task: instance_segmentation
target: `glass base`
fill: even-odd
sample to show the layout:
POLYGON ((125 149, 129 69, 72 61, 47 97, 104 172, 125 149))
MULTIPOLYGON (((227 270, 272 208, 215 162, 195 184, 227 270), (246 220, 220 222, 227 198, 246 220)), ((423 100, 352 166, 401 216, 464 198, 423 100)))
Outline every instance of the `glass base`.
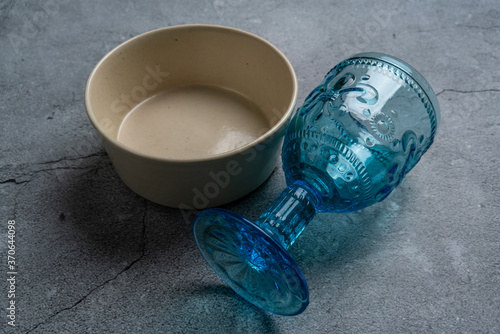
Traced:
POLYGON ((211 267, 227 285, 245 299, 257 306, 269 312, 281 315, 297 315, 305 310, 309 302, 309 296, 307 284, 303 275, 298 266, 286 249, 263 230, 251 221, 235 213, 221 209, 208 209, 199 213, 195 219, 193 229, 196 242, 203 256, 211 267))

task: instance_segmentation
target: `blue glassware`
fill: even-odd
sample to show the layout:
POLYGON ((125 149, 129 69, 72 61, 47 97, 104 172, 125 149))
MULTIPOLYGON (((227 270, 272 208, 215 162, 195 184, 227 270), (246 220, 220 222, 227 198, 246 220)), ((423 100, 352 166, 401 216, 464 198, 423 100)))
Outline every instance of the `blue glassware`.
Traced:
POLYGON ((441 118, 436 96, 429 84, 413 67, 394 57, 378 53, 363 53, 342 61, 327 74, 321 84, 313 90, 291 120, 282 148, 282 160, 288 186, 255 223, 237 214, 221 209, 208 209, 198 213, 194 223, 194 236, 201 253, 220 278, 241 296, 260 308, 279 315, 295 315, 304 311, 309 302, 308 288, 302 272, 287 251, 317 212, 329 212, 344 213, 356 211, 385 199, 415 165, 433 142, 441 118))

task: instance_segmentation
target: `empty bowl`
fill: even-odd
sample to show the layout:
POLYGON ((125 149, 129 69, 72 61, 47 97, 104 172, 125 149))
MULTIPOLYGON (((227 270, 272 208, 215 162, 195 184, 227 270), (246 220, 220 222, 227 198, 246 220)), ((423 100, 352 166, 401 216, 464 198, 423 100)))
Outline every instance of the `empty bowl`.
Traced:
POLYGON ((187 209, 200 209, 224 204, 244 196, 262 184, 272 173, 280 153, 283 137, 295 105, 297 94, 297 79, 291 64, 277 48, 258 36, 233 28, 209 25, 183 25, 169 27, 148 32, 126 41, 103 57, 90 74, 85 91, 85 103, 88 116, 98 133, 118 175, 130 189, 147 199, 166 206, 187 209))

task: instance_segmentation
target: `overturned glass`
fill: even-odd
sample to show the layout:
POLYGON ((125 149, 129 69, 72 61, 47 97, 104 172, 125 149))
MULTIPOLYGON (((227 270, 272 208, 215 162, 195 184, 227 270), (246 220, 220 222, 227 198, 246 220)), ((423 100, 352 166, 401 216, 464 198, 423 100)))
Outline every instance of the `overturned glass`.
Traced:
POLYGON ((295 315, 304 311, 309 303, 309 295, 306 281, 299 267, 287 251, 317 212, 346 213, 356 211, 385 199, 417 163, 433 142, 440 120, 440 113, 436 95, 426 80, 413 67, 394 57, 378 53, 361 53, 343 61, 330 70, 320 85, 313 90, 291 120, 282 148, 282 160, 288 186, 257 221, 253 222, 235 213, 220 209, 208 209, 198 213, 194 223, 194 236, 201 253, 220 278, 242 297, 264 310, 281 315, 295 315))

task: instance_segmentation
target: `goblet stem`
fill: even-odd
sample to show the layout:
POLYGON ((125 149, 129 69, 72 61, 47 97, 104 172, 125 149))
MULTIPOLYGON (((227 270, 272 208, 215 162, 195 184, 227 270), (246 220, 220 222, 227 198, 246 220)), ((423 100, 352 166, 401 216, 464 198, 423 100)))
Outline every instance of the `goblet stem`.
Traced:
POLYGON ((274 238, 286 249, 290 247, 313 218, 316 214, 315 206, 318 202, 315 192, 309 185, 301 181, 297 181, 285 189, 271 205, 268 210, 259 217, 256 224, 274 238))
POLYGON ((302 181, 297 181, 285 189, 271 205, 269 209, 255 223, 235 213, 220 209, 208 209, 198 213, 193 226, 195 239, 201 252, 214 271, 236 292, 255 305, 270 312, 282 315, 296 315, 305 310, 309 301, 308 287, 302 272, 287 250, 316 214, 315 206, 318 201, 316 192, 302 181))

